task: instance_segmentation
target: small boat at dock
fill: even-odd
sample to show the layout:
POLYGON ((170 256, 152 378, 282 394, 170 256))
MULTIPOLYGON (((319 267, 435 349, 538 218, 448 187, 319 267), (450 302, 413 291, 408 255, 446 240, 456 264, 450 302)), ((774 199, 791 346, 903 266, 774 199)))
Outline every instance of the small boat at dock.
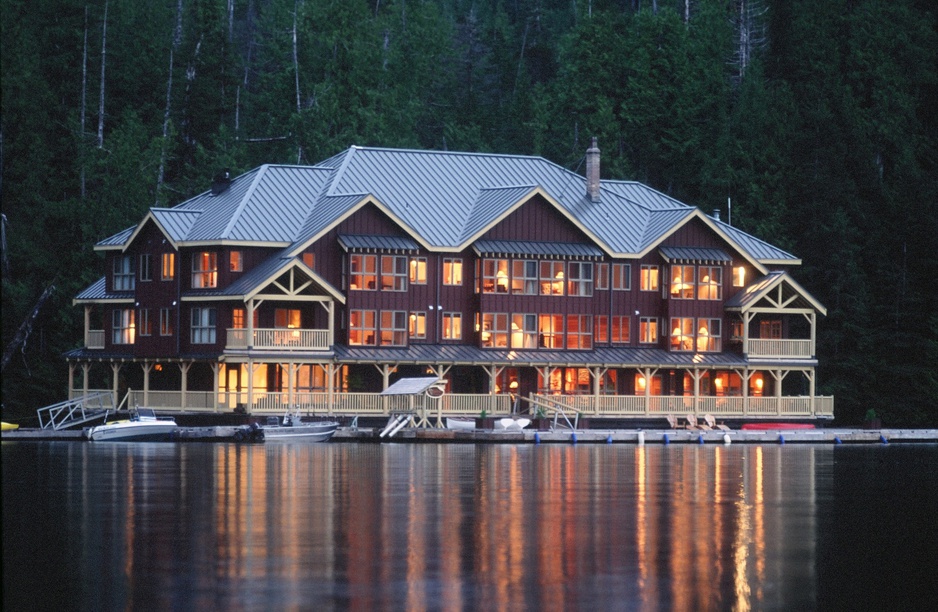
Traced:
POLYGON ((157 417, 152 409, 139 407, 131 410, 130 419, 114 421, 90 428, 88 432, 88 438, 93 441, 155 441, 168 440, 177 427, 175 420, 170 417, 157 417))
POLYGON ((287 414, 283 417, 282 421, 276 417, 267 417, 267 424, 261 426, 264 441, 280 441, 324 442, 330 439, 338 428, 339 423, 335 421, 323 421, 303 422, 299 414, 287 414))

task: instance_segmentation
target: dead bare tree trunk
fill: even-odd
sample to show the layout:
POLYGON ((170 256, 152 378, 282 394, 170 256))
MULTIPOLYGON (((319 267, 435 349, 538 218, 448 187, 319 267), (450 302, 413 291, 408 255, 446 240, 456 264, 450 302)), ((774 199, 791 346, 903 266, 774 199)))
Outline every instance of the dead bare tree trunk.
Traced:
POLYGON ((104 14, 102 32, 101 61, 100 89, 98 118, 98 122, 97 145, 99 149, 103 148, 104 130, 105 87, 106 45, 107 18, 108 8, 108 0, 105 0, 104 14))
POLYGON ((154 206, 158 206, 160 191, 162 187, 164 179, 167 154, 168 136, 171 112, 171 107, 172 85, 174 66, 174 54, 180 43, 182 32, 182 22, 183 4, 182 0, 178 0, 176 11, 176 21, 174 31, 173 39, 170 50, 166 100, 162 133, 161 153, 155 192, 155 201, 154 206))
POLYGON ((0 365, 0 373, 6 367, 17 347, 26 342, 31 331, 34 320, 38 315, 41 308, 51 295, 55 288, 52 284, 43 293, 30 313, 21 325, 11 342, 7 345, 2 358, 2 365, 0 365))
MULTIPOLYGON (((298 13, 300 0, 295 0, 293 27, 292 33, 293 59, 295 76, 296 100, 297 113, 299 114, 301 110, 301 96, 299 78, 298 55, 297 30, 298 13)), ((297 154, 297 164, 301 163, 303 154, 302 145, 298 143, 297 154)))
POLYGON ((83 201, 86 196, 86 179, 85 156, 87 86, 87 66, 88 44, 88 7, 86 4, 85 9, 85 16, 83 46, 82 71, 82 84, 81 95, 79 149, 80 161, 80 196, 83 201))

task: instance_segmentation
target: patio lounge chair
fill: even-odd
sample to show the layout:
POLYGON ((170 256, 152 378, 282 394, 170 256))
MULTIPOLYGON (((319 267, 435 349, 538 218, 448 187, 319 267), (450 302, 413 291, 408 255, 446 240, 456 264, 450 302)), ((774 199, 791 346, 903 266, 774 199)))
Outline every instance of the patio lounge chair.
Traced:
POLYGON ((694 429, 709 430, 713 429, 707 424, 703 423, 698 423, 696 416, 692 413, 688 413, 686 417, 688 425, 687 424, 687 429, 694 429))
POLYGON ((672 429, 678 429, 679 427, 678 419, 674 415, 668 414, 666 417, 668 423, 672 429))
POLYGON ((704 421, 712 428, 718 429, 729 432, 730 428, 724 424, 717 424, 715 418, 710 414, 708 413, 704 415, 704 421))

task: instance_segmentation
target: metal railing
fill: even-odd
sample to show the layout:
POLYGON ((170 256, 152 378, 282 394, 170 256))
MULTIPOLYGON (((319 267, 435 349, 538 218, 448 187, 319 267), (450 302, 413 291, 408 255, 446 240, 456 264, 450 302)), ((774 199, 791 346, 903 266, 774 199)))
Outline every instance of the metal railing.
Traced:
POLYGON ((779 397, 701 396, 696 399, 692 396, 649 396, 646 403, 646 396, 592 396, 588 395, 565 396, 534 394, 532 398, 534 404, 540 402, 561 401, 566 406, 584 416, 606 417, 653 416, 696 414, 710 414, 720 417, 804 417, 808 418, 833 417, 833 396, 785 396, 779 397))
POLYGON ((57 430, 82 424, 105 416, 114 407, 112 392, 99 392, 57 403, 37 410, 40 428, 57 430))
POLYGON ((85 343, 85 347, 88 349, 105 349, 105 330, 89 330, 86 332, 85 343))
MULTIPOLYGON (((253 340, 250 344, 250 348, 261 349, 271 349, 291 351, 328 350, 330 346, 329 331, 321 329, 301 329, 266 328, 253 330, 253 340)), ((249 345, 248 340, 248 330, 243 328, 227 329, 227 349, 247 349, 249 345)))
POLYGON ((751 357, 775 357, 808 358, 812 358, 811 341, 806 339, 749 339, 746 348, 746 353, 751 357))

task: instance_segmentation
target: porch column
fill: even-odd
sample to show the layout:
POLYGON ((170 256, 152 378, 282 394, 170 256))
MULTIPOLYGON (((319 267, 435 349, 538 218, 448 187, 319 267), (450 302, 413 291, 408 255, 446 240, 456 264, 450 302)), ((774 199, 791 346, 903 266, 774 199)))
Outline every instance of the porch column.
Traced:
POLYGON ((89 374, 91 365, 90 362, 83 362, 81 365, 83 372, 83 386, 82 395, 86 397, 89 393, 89 374))
POLYGON ((741 374, 741 382, 743 397, 743 414, 744 416, 748 415, 749 409, 748 393, 749 383, 752 374, 747 366, 741 374))
POLYGON ((112 373, 112 386, 113 404, 116 408, 119 402, 119 398, 118 395, 119 391, 118 387, 119 381, 119 372, 122 367, 122 364, 118 362, 113 362, 109 365, 111 365, 112 373))
POLYGON ((292 360, 286 364, 288 369, 288 378, 287 382, 288 386, 287 398, 288 402, 288 406, 294 407, 296 394, 295 393, 295 386, 296 372, 298 367, 292 360))
POLYGON ((90 319, 91 305, 84 305, 84 344, 85 348, 89 347, 90 333, 90 319))
POLYGON ((143 401, 145 406, 149 407, 150 404, 149 399, 149 391, 150 373, 154 365, 147 361, 144 361, 141 365, 144 375, 144 379, 143 383, 144 385, 143 394, 144 392, 143 401))
POLYGON ((749 351, 748 343, 749 335, 749 330, 750 324, 756 313, 750 312, 743 312, 743 353, 748 355, 749 351))
POLYGON ((192 362, 181 362, 178 364, 181 372, 181 392, 180 409, 185 410, 187 406, 187 374, 192 365, 192 362))
POLYGON ((593 410, 593 414, 597 416, 599 415, 599 399, 601 388, 601 383, 602 377, 609 369, 600 366, 596 366, 590 371, 593 378, 593 410))
POLYGON ((700 388, 700 380, 703 374, 703 372, 698 368, 694 368, 691 374, 694 381, 694 393, 693 408, 695 416, 699 410, 700 388))
MULTIPOLYGON (((810 350, 812 358, 816 357, 816 329, 817 313, 813 311, 810 314, 809 322, 810 324, 810 350)), ((813 399, 812 401, 812 413, 813 411, 813 399)))
POLYGON ((217 413, 219 404, 219 372, 221 364, 216 361, 211 364, 213 372, 213 410, 217 413))
POLYGON ((809 384, 809 403, 811 416, 815 416, 816 407, 815 404, 815 373, 813 369, 803 371, 803 374, 807 377, 809 384))
MULTIPOLYGON (((247 330, 246 345, 247 349, 252 349, 254 345, 254 321, 255 303, 253 298, 247 301, 246 308, 246 320, 247 330)), ((249 372, 249 381, 252 377, 249 372)), ((251 400, 249 391, 249 393, 249 403, 251 400)), ((250 369, 250 361, 249 363, 249 371, 250 369)))
POLYGON ((68 366, 68 395, 67 399, 72 400, 73 396, 74 378, 75 364, 70 360, 67 362, 68 366))
POLYGON ((328 324, 328 336, 327 340, 329 348, 335 344, 334 332, 335 328, 335 323, 334 319, 335 315, 335 304, 334 300, 329 300, 326 305, 328 324))
POLYGON ((652 377, 657 371, 657 369, 646 368, 643 372, 645 379, 644 397, 645 401, 644 412, 647 417, 650 413, 650 394, 652 383, 652 377))
POLYGON ((335 377, 336 365, 330 362, 324 366, 325 375, 327 380, 327 403, 329 407, 329 415, 331 416, 334 410, 335 394, 335 377))
MULTIPOLYGON (((254 394, 254 364, 253 359, 249 358, 247 362, 248 386, 248 390, 246 410, 250 413, 253 412, 254 394)), ((251 313, 249 320, 254 316, 251 313)), ((249 327, 249 332, 252 331, 249 327)), ((250 314, 252 311, 248 310, 250 314)))

